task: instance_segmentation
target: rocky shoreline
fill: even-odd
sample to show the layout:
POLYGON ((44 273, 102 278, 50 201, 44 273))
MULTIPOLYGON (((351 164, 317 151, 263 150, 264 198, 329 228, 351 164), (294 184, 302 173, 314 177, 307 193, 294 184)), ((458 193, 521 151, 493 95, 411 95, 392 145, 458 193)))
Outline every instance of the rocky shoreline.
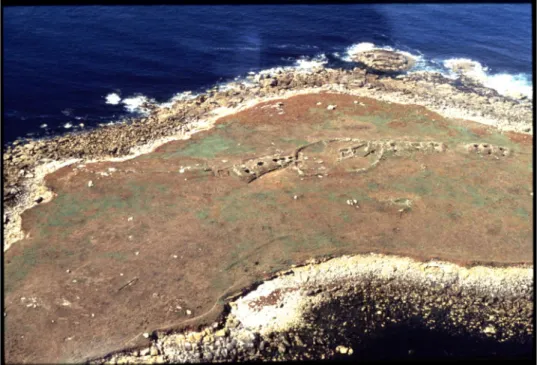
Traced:
MULTIPOLYGON (((315 261, 280 273, 229 304, 228 312, 221 322, 197 331, 174 333, 170 331, 158 331, 144 335, 152 341, 149 347, 131 349, 88 361, 94 364, 204 362, 301 360, 346 357, 362 353, 369 337, 382 337, 384 331, 402 326, 406 331, 420 329, 428 335, 442 332, 447 340, 473 346, 495 347, 503 356, 513 356, 513 348, 529 357, 532 345, 533 327, 531 321, 533 313, 533 269, 526 266, 502 268, 479 266, 468 268, 438 261, 420 262, 408 258, 371 254, 339 257, 321 262, 315 261), (501 353, 502 348, 510 349, 501 353)), ((468 351, 458 345, 452 356, 486 356, 491 354, 468 351)), ((408 349, 410 355, 414 349, 408 349)))
POLYGON ((3 221, 5 229, 4 250, 23 236, 20 226, 20 215, 23 211, 51 198, 51 193, 46 191, 42 182, 44 175, 70 163, 127 158, 145 153, 170 140, 186 138, 199 126, 206 128, 218 118, 268 100, 288 97, 302 93, 337 92, 370 97, 386 101, 422 105, 447 117, 468 119, 493 126, 501 130, 532 134, 532 100, 505 97, 463 76, 453 80, 436 73, 411 73, 406 75, 392 76, 368 73, 366 69, 357 67, 352 70, 319 68, 311 72, 299 70, 285 70, 265 71, 250 77, 249 84, 232 83, 223 91, 216 87, 191 99, 176 101, 169 109, 147 104, 148 116, 103 127, 85 132, 68 134, 47 139, 20 141, 4 147, 4 190, 3 199, 5 211, 3 221))

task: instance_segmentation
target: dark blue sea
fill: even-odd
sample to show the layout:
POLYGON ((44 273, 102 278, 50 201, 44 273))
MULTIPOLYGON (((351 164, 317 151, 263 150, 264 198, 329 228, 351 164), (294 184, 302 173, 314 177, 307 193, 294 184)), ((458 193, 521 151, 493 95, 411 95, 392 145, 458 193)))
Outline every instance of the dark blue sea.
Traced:
POLYGON ((140 102, 148 98, 163 104, 184 91, 202 92, 215 84, 222 84, 252 72, 275 67, 309 67, 316 64, 324 64, 329 67, 353 67, 348 55, 353 51, 376 47, 405 51, 419 59, 413 71, 439 71, 449 75, 449 63, 461 59, 472 60, 486 84, 504 93, 516 91, 532 96, 532 24, 530 4, 384 4, 341 5, 188 6, 63 6, 7 7, 3 8, 3 143, 24 137, 34 138, 63 132, 90 128, 136 115, 140 102))

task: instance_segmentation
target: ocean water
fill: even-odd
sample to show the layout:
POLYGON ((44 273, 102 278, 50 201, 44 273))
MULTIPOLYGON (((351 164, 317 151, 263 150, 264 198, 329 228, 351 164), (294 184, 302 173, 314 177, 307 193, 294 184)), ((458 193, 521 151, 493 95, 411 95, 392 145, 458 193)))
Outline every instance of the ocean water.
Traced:
POLYGON ((277 67, 297 67, 305 70, 321 63, 329 67, 353 67, 349 54, 361 49, 384 48, 407 52, 417 58, 416 66, 411 71, 438 71, 451 76, 453 64, 465 60, 473 63, 473 74, 487 85, 505 94, 516 92, 532 96, 532 24, 530 4, 388 4, 320 5, 277 5, 179 6, 63 6, 7 7, 3 9, 3 106, 3 144, 24 137, 32 138, 95 127, 140 114, 140 103, 148 99, 166 104, 186 91, 201 92, 214 85, 245 77, 249 73, 277 67))

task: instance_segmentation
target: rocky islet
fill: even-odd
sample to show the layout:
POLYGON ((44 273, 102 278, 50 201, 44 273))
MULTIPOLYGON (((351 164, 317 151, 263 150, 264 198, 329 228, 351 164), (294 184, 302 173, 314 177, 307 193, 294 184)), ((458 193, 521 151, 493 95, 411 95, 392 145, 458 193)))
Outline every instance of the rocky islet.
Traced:
MULTIPOLYGON (((167 109, 146 103, 149 114, 144 117, 81 133, 64 135, 47 139, 18 142, 6 148, 4 155, 4 227, 9 228, 4 250, 21 238, 20 215, 24 210, 52 199, 53 194, 45 189, 38 179, 48 172, 71 163, 128 156, 141 147, 151 145, 155 140, 166 141, 178 136, 188 136, 190 132, 204 126, 203 121, 225 110, 230 113, 253 101, 301 93, 332 91, 375 97, 396 102, 416 103, 449 115, 455 115, 484 122, 500 129, 531 133, 532 110, 530 100, 504 97, 494 91, 463 77, 453 81, 439 74, 419 73, 391 76, 368 73, 366 69, 340 70, 320 68, 308 73, 292 70, 282 70, 254 75, 251 84, 232 83, 226 91, 214 89, 188 100, 180 100, 167 109)), ((333 356, 335 352, 349 354, 349 341, 336 347, 333 339, 323 340, 320 332, 329 332, 328 328, 337 328, 340 319, 331 314, 331 323, 320 324, 320 318, 304 320, 304 324, 318 322, 318 328, 306 331, 301 327, 284 331, 269 331, 262 335, 256 330, 242 330, 244 325, 231 310, 223 328, 205 329, 205 334, 178 335, 159 337, 150 348, 128 352, 103 359, 111 362, 134 361, 146 362, 209 361, 241 359, 301 359, 333 356), (310 345, 311 354, 302 351, 305 343, 310 345)), ((463 296, 460 315, 477 302, 487 303, 486 307, 499 308, 486 313, 490 317, 502 319, 501 332, 476 312, 476 324, 450 322, 453 326, 484 336, 498 336, 507 340, 519 338, 523 342, 534 329, 526 326, 531 310, 531 291, 526 282, 526 269, 521 269, 524 285, 512 288, 512 293, 499 296, 481 289, 463 296), (521 317, 507 319, 511 310, 521 317), (514 307, 508 309, 503 303, 512 303, 514 307)), ((315 309, 332 306, 336 297, 340 307, 352 302, 369 291, 350 284, 343 274, 339 283, 322 284, 298 291, 304 297, 322 297, 316 305, 311 304, 307 312, 314 316, 315 309)), ((423 309, 435 304, 443 314, 447 309, 432 301, 434 296, 422 294, 423 286, 412 287, 417 297, 428 298, 416 308, 420 316, 424 316, 423 309)), ((374 299, 371 305, 378 309, 387 298, 391 301, 404 296, 391 293, 374 299)), ((395 57, 393 68, 386 71, 401 71, 402 59, 395 57)), ((488 146, 468 147, 469 151, 483 152, 488 146)), ((360 282, 378 288, 380 284, 371 284, 362 277, 360 282)), ((453 312, 457 306, 452 300, 449 311, 453 312)), ((378 317, 374 323, 379 326, 384 322, 378 317)), ((384 57, 382 62, 389 64, 390 57, 384 57)), ((394 293, 404 286, 393 286, 394 293)), ((440 298, 449 303, 448 296, 440 298)), ((373 324, 369 319, 365 327, 373 324)))

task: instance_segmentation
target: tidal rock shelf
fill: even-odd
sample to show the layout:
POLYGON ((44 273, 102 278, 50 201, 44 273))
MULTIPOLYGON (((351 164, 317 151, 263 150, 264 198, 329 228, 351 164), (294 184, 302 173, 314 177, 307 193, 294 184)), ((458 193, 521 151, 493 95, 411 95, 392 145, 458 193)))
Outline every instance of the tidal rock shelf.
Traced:
POLYGON ((397 52, 385 50, 370 50, 357 53, 353 58, 357 62, 361 63, 372 70, 384 73, 397 73, 407 71, 415 64, 415 60, 413 58, 397 52))
MULTIPOLYGON (((229 304, 228 311, 220 323, 195 331, 177 333, 158 331, 146 335, 152 342, 149 347, 132 349, 88 361, 95 364, 213 362, 256 360, 269 361, 356 357, 365 358, 372 353, 371 338, 381 338, 402 329, 406 332, 400 339, 417 332, 421 333, 421 339, 427 341, 429 335, 440 339, 433 357, 454 358, 497 355, 529 357, 532 349, 533 271, 531 267, 491 267, 483 266, 463 267, 440 261, 419 262, 408 258, 376 254, 336 257, 322 262, 316 261, 278 273, 274 278, 254 286, 251 291, 229 304)), ((414 348, 404 348, 405 355, 412 356, 414 348)))

